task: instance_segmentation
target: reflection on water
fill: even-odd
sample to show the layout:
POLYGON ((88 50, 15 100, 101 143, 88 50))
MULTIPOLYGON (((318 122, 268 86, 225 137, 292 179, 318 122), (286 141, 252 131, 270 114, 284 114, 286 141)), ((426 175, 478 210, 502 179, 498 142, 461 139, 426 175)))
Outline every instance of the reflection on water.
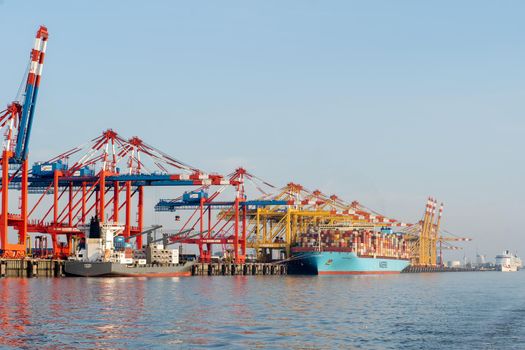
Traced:
POLYGON ((316 277, 238 276, 152 279, 142 278, 90 279, 74 278, 0 279, 0 348, 76 349, 83 348, 125 349, 134 348, 258 348, 270 349, 281 348, 301 349, 338 348, 388 349, 495 348, 525 348, 525 273, 508 274, 488 272, 484 273, 416 274, 394 276, 316 277))

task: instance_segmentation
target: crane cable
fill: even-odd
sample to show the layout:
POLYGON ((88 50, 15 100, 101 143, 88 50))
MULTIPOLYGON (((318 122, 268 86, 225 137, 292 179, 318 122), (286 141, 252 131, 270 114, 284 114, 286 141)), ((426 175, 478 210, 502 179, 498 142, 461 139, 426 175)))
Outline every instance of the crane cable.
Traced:
POLYGON ((25 89, 24 89, 27 83, 27 78, 29 73, 31 62, 31 58, 28 62, 27 66, 24 73, 23 78, 20 83, 17 93, 15 97, 15 101, 17 101, 20 105, 24 105, 25 95, 25 89))

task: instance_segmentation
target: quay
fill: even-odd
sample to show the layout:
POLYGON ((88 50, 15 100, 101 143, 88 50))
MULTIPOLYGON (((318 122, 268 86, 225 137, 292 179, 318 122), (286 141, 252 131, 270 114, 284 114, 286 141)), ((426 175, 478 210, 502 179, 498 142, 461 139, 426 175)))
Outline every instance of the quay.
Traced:
POLYGON ((0 277, 64 277, 64 260, 46 259, 34 259, 27 258, 23 259, 0 259, 0 277))
MULTIPOLYGON (((279 263, 257 263, 259 262, 247 263, 214 262, 210 263, 197 263, 192 266, 191 276, 225 276, 238 275, 253 276, 257 275, 276 276, 284 276, 288 274, 288 268, 287 264, 279 263)), ((24 259, 0 259, 0 277, 64 277, 64 260, 56 259, 44 259, 26 258, 24 259)), ((475 272, 494 271, 494 269, 478 268, 429 266, 409 266, 400 273, 420 273, 465 272, 475 272)))
POLYGON ((400 273, 420 273, 443 272, 476 272, 493 271, 496 269, 491 269, 483 268, 483 269, 471 267, 456 267, 434 266, 409 266, 400 273))
POLYGON ((287 275, 287 264, 267 263, 241 263, 243 264, 235 263, 197 263, 192 268, 192 276, 201 276, 206 275, 210 276, 229 275, 287 275))
MULTIPOLYGON (((232 263, 221 262, 217 263, 197 263, 192 268, 192 276, 219 276, 242 275, 257 275, 280 276, 287 275, 287 265, 280 263, 232 263)), ((32 259, 26 258, 24 259, 0 259, 0 277, 64 277, 64 260, 54 259, 32 259)))

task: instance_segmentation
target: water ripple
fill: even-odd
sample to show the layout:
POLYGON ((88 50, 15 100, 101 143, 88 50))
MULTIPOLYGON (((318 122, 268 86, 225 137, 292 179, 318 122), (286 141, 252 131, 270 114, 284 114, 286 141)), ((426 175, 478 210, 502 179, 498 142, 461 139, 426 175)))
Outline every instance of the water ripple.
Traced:
POLYGON ((432 274, 413 274, 393 276, 323 277, 209 277, 150 279, 88 279, 76 278, 54 279, 28 279, 8 278, 0 280, 0 348, 39 349, 163 349, 167 348, 182 349, 208 348, 227 349, 331 349, 335 348, 356 349, 525 349, 525 273, 509 274, 487 272, 482 273, 432 274))

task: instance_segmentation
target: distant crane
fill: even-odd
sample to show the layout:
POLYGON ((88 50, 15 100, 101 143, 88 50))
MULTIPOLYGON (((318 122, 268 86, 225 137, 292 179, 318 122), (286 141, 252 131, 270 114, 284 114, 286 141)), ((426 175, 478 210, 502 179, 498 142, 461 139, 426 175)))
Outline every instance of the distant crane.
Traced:
POLYGON ((463 248, 453 246, 447 243, 449 242, 471 241, 473 239, 455 236, 444 230, 449 236, 442 235, 441 224, 444 206, 442 202, 436 214, 437 202, 434 198, 429 197, 427 202, 423 219, 417 224, 408 228, 405 232, 410 240, 412 249, 412 264, 419 266, 438 266, 437 256, 439 255, 441 266, 443 263, 443 250, 459 250, 463 248))
POLYGON ((444 265, 443 258, 443 250, 460 250, 464 249, 462 247, 454 246, 453 246, 447 243, 450 242, 461 242, 472 241, 472 239, 471 238, 452 236, 446 236, 440 235, 438 239, 439 248, 440 265, 444 265))

